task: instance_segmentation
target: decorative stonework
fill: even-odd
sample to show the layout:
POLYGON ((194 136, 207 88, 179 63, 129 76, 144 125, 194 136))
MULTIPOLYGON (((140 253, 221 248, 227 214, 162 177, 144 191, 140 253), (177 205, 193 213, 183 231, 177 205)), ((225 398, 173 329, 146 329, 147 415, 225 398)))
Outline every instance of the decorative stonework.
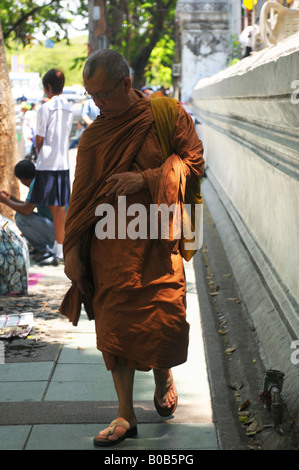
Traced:
POLYGON ((223 2, 217 1, 188 1, 178 0, 176 11, 176 17, 179 27, 180 34, 182 74, 181 79, 181 99, 188 102, 191 98, 193 89, 199 78, 211 75, 226 67, 228 52, 228 19, 227 17, 228 5, 227 1, 223 2))
POLYGON ((206 58, 212 54, 216 53, 223 50, 223 45, 225 38, 221 32, 209 31, 203 31, 205 32, 195 34, 191 37, 189 34, 186 38, 185 44, 188 49, 197 57, 201 56, 202 58, 206 58))
POLYGON ((177 12, 188 12, 192 13, 197 12, 210 12, 208 11, 215 12, 215 11, 226 12, 227 10, 227 2, 212 2, 214 1, 208 2, 186 2, 178 1, 177 8, 177 12))

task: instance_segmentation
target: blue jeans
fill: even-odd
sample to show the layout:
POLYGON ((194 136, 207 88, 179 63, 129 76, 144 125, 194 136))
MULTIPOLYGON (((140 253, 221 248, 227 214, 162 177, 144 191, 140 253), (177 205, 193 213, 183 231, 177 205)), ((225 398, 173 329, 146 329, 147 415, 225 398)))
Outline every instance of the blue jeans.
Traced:
POLYGON ((73 139, 70 144, 69 149, 71 149, 75 147, 77 145, 78 145, 80 139, 73 139))
POLYGON ((40 251, 48 250, 52 250, 54 244, 55 238, 55 234, 53 221, 41 216, 34 212, 33 212, 28 216, 18 213, 15 214, 15 221, 17 226, 32 247, 40 251))

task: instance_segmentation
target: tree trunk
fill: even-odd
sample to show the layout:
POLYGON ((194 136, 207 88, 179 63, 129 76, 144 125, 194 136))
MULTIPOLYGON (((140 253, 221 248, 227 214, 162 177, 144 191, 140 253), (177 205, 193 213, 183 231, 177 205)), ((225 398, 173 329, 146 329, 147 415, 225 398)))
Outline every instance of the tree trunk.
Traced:
MULTIPOLYGON (((14 167, 18 160, 17 139, 16 135, 15 112, 15 108, 14 101, 12 96, 7 64, 5 54, 1 23, 0 20, 0 190, 5 190, 19 199, 19 181, 14 175, 14 167)), ((15 212, 5 205, 0 203, 0 214, 13 220, 15 212)))
POLYGON ((160 39, 163 37, 165 28, 164 29, 165 24, 164 24, 166 16, 168 11, 168 7, 164 7, 163 1, 157 1, 157 7, 160 13, 154 15, 153 19, 154 27, 149 37, 149 43, 143 47, 139 49, 139 52, 132 62, 131 65, 134 70, 134 74, 133 87, 140 89, 144 84, 144 76, 145 68, 147 65, 152 51, 160 39))

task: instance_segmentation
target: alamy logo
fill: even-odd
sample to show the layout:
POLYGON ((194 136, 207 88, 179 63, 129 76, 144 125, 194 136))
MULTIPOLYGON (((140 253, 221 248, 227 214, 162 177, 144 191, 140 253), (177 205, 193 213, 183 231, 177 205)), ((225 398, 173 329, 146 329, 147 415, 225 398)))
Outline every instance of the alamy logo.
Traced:
POLYGON ((291 360, 292 364, 296 365, 299 364, 299 340, 293 340, 290 347, 295 350, 291 355, 291 360))
POLYGON ((291 97, 291 103, 294 104, 298 104, 299 102, 299 97, 298 99, 299 91, 299 80, 294 80, 291 84, 291 88, 296 89, 292 92, 291 97))
POLYGON ((149 210, 142 204, 136 203, 132 204, 127 207, 126 200, 126 196, 119 196, 117 204, 117 218, 114 206, 110 204, 101 204, 96 208, 95 215, 101 217, 95 227, 95 233, 98 239, 124 239, 128 237, 133 240, 138 239, 157 239, 159 238, 164 240, 181 239, 182 235, 189 241, 185 245, 185 249, 190 250, 196 250, 200 248, 202 243, 202 204, 195 205, 195 226, 192 230, 191 219, 191 204, 185 204, 183 208, 183 217, 180 204, 173 204, 169 206, 165 204, 151 204, 149 210))

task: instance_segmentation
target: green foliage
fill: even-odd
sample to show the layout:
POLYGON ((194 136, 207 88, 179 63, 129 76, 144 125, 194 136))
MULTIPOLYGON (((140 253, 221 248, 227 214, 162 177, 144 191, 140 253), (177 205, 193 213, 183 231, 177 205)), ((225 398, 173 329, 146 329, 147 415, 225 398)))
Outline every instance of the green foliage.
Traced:
POLYGON ((163 86, 168 89, 172 84, 172 68, 174 53, 174 48, 175 44, 173 39, 172 39, 166 34, 157 44, 153 50, 150 57, 149 62, 145 70, 145 79, 148 86, 163 86))
POLYGON ((150 45, 153 36, 159 36, 159 40, 163 36, 172 32, 176 4, 176 0, 153 0, 145 2, 138 0, 131 0, 127 1, 119 0, 107 0, 106 4, 107 20, 109 25, 110 39, 114 47, 122 47, 121 53, 125 56, 132 62, 137 57, 141 50, 150 45), (163 30, 157 30, 157 25, 163 24, 163 30))
POLYGON ((78 61, 77 67, 74 67, 78 58, 83 57, 87 58, 87 37, 82 36, 71 39, 71 44, 65 41, 58 42, 54 42, 54 47, 50 49, 41 44, 36 43, 29 47, 24 48, 14 42, 9 41, 9 48, 6 49, 6 56, 9 67, 11 62, 11 55, 18 55, 19 60, 24 66, 24 71, 29 72, 38 72, 42 77, 50 68, 56 68, 60 69, 64 72, 67 86, 75 84, 82 84, 82 72, 84 61, 78 61))
MULTIPOLYGON (((157 70, 164 78, 167 72, 168 76, 167 80, 170 80, 169 70, 164 69, 165 65, 164 60, 159 62, 162 64, 160 70, 156 51, 150 60, 151 53, 162 38, 167 37, 173 39, 175 9, 177 0, 152 0, 144 2, 137 0, 106 0, 106 6, 107 20, 109 27, 109 35, 111 47, 120 52, 126 57, 129 63, 135 71, 134 78, 136 86, 140 87, 142 83, 144 74, 145 66, 150 74, 153 81, 153 71, 157 70), (149 72, 148 62, 153 60, 155 65, 152 72, 149 72)), ((170 51, 170 58, 172 55, 172 51, 170 51)), ((159 76, 156 80, 160 81, 159 76)))
POLYGON ((232 65, 237 62, 241 59, 241 52, 242 50, 238 35, 236 33, 235 35, 231 35, 229 39, 229 49, 230 51, 227 62, 228 62, 228 66, 232 65))
POLYGON ((9 38, 25 45, 31 44, 37 32, 42 32, 45 36, 50 30, 57 40, 61 40, 61 34, 68 40, 68 26, 76 14, 87 15, 87 2, 84 0, 74 0, 70 1, 66 0, 61 1, 57 0, 40 1, 28 0, 0 0, 0 16, 2 25, 3 35, 5 42, 9 38))
MULTIPOLYGON (((154 82, 165 83, 166 87, 171 81, 171 66, 169 62, 174 53, 172 48, 175 8, 178 0, 104 0, 107 26, 106 34, 110 42, 110 47, 123 54, 135 71, 134 77, 136 81, 135 86, 140 87, 144 81, 145 68, 147 67, 146 79, 154 82), (160 51, 165 46, 165 52, 160 51)), ((65 48, 69 41, 68 36, 68 26, 77 16, 88 17, 88 0, 13 0, 0 0, 0 15, 5 43, 8 49, 11 45, 11 41, 25 45, 24 53, 28 70, 37 69, 42 74, 49 65, 62 64, 62 69, 72 70, 73 74, 81 73, 82 63, 79 59, 85 57, 85 52, 75 50, 79 54, 76 58, 69 48, 66 53, 65 48), (49 36, 49 31, 54 38, 55 45, 53 50, 48 50, 41 54, 35 43, 35 39, 39 33, 49 36), (73 66, 77 62, 76 66, 72 69, 68 66, 69 60, 68 55, 72 56, 73 66), (64 38, 64 47, 60 50, 57 42, 64 38), (36 64, 31 61, 32 55, 36 55, 36 64), (32 47, 33 51, 28 54, 27 46, 32 47)))
POLYGON ((236 58, 234 59, 233 59, 228 63, 228 67, 229 67, 239 62, 241 60, 236 58))

